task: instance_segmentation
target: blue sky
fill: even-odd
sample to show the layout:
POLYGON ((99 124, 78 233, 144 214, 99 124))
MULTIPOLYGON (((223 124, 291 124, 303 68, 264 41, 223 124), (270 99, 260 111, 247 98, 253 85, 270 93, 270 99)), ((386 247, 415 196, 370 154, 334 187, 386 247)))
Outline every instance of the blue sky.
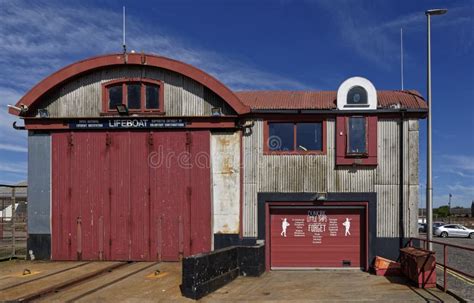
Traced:
MULTIPOLYGON (((212 74, 233 89, 260 89, 335 90, 344 79, 356 75, 368 77, 378 89, 400 89, 400 27, 404 29, 405 69, 405 88, 418 90, 426 96, 426 18, 423 13, 427 8, 445 7, 449 9, 448 14, 432 18, 434 200, 435 206, 446 204, 449 192, 453 194, 453 205, 469 206, 474 197, 474 44, 474 1, 338 1, 334 0, 320 1, 126 1, 49 1, 0 1, 0 142, 0 183, 14 183, 26 179, 27 157, 26 134, 10 128, 14 118, 6 113, 6 104, 13 104, 38 81, 65 65, 87 57, 121 50, 121 16, 122 4, 127 6, 127 49, 156 53, 193 64, 212 74)), ((426 129, 424 119, 421 124, 420 203, 424 206, 426 129)))

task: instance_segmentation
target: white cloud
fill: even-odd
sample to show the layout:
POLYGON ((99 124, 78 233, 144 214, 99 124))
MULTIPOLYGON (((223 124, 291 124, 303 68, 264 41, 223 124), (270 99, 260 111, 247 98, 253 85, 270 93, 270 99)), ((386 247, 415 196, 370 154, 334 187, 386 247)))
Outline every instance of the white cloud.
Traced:
MULTIPOLYGON (((333 15, 340 35, 345 45, 353 50, 358 56, 376 64, 381 68, 388 69, 400 60, 400 28, 403 28, 405 33, 418 33, 426 30, 426 18, 423 11, 419 11, 400 16, 393 19, 382 19, 385 15, 374 12, 373 5, 369 6, 360 1, 328 1, 322 0, 316 2, 333 15)), ((459 42, 459 46, 464 52, 472 51, 472 31, 467 31, 463 30, 464 27, 469 28, 472 24, 472 7, 458 7, 454 8, 450 8, 447 17, 437 18, 436 22, 432 22, 433 29, 440 27, 449 27, 456 28, 455 34, 459 42)), ((410 57, 410 53, 406 49, 405 58, 410 57)), ((391 8, 384 7, 387 10, 391 8)))
MULTIPOLYGON (((27 3, 20 1, 2 3, 4 7, 0 12, 0 53, 1 51, 0 64, 4 65, 2 74, 9 75, 0 81, 2 85, 20 86, 23 90, 29 89, 33 84, 57 69, 76 60, 95 55, 121 51, 121 27, 122 17, 120 13, 97 8, 93 8, 77 4, 66 6, 62 3, 27 3)), ((151 27, 132 15, 127 17, 128 30, 127 39, 128 48, 168 56, 195 65, 212 74, 233 89, 268 89, 281 88, 298 89, 309 88, 305 84, 286 77, 261 70, 244 62, 238 58, 232 58, 184 41, 178 37, 171 36, 155 26, 151 27)))
POLYGON ((10 151, 19 152, 27 152, 27 147, 21 145, 7 144, 0 143, 0 150, 10 151))
POLYGON ((2 161, 1 163, 0 161, 0 172, 12 173, 17 174, 23 175, 26 173, 27 169, 27 164, 26 162, 14 163, 6 162, 2 161))
POLYGON ((439 171, 444 172, 467 178, 474 178, 474 155, 441 155, 440 157, 443 159, 442 164, 439 165, 439 171))

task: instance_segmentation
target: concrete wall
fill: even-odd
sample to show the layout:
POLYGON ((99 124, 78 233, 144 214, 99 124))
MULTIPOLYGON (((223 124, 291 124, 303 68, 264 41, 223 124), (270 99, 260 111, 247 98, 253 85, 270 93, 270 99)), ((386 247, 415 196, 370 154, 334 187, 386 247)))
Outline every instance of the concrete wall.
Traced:
POLYGON ((51 117, 99 117, 102 106, 102 83, 121 78, 146 78, 164 81, 164 106, 165 116, 211 116, 211 107, 221 107, 224 114, 234 114, 234 111, 218 96, 207 88, 195 81, 180 74, 167 70, 153 67, 141 66, 130 66, 124 67, 106 68, 86 74, 66 83, 55 89, 47 96, 41 100, 42 108, 48 109, 51 117))
MULTIPOLYGON (((336 193, 353 192, 377 192, 377 237, 397 238, 400 234, 399 222, 400 208, 399 146, 400 124, 400 119, 391 119, 379 118, 378 125, 378 167, 343 167, 335 165, 335 119, 327 119, 327 155, 263 155, 263 120, 257 121, 251 132, 243 137, 243 156, 244 168, 243 235, 247 237, 256 237, 258 225, 257 216, 257 192, 332 192, 336 193)), ((403 216, 405 237, 417 235, 418 186, 418 120, 404 120, 404 172, 403 193, 404 203, 403 216)))

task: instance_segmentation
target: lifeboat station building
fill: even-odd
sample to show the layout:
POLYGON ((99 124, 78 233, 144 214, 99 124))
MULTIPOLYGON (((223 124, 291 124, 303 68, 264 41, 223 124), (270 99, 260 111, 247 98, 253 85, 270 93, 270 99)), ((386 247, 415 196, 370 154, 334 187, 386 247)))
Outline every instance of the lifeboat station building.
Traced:
POLYGON ((353 77, 334 85, 334 91, 233 91, 205 72, 185 63, 154 55, 127 53, 94 57, 67 66, 41 81, 20 99, 10 113, 23 119, 28 135, 28 249, 31 258, 56 260, 92 260, 177 261, 185 257, 233 245, 265 245, 265 268, 323 268, 352 267, 369 269, 376 255, 395 258, 408 237, 417 236, 417 223, 419 188, 419 121, 427 115, 427 104, 417 91, 379 90, 366 78, 353 77))

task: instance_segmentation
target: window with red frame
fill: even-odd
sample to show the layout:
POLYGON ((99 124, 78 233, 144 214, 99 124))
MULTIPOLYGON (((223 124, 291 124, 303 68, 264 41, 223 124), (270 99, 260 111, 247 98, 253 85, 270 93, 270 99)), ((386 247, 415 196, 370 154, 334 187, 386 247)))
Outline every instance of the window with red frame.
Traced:
POLYGON ((122 79, 118 80, 114 80, 103 84, 103 107, 105 112, 116 112, 116 106, 122 104, 126 105, 129 111, 134 112, 163 112, 163 97, 162 84, 160 81, 143 79, 122 79))
POLYGON ((338 116, 336 119, 336 165, 377 165, 377 126, 378 118, 375 116, 360 116, 338 116))
POLYGON ((266 146, 265 150, 270 153, 305 153, 310 152, 323 153, 323 122, 300 122, 296 123, 292 122, 267 122, 266 129, 266 146))
POLYGON ((363 156, 367 155, 368 151, 367 146, 367 122, 365 117, 357 116, 352 117, 348 117, 347 122, 347 141, 346 143, 347 147, 346 151, 347 155, 358 156, 363 156))

